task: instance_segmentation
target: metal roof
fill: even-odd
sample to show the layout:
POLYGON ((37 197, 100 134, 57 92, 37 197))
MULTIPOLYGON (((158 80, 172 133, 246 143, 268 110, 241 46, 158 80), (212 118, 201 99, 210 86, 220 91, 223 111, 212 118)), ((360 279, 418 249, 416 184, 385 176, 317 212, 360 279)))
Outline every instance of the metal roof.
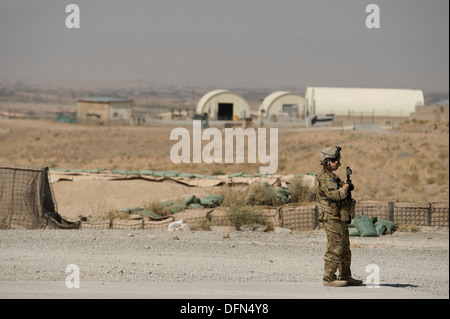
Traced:
POLYGON ((106 97, 90 97, 86 98, 78 99, 78 101, 82 102, 86 102, 105 103, 110 103, 129 102, 133 102, 133 100, 131 99, 116 98, 106 97))
POLYGON ((201 112, 202 111, 204 106, 211 98, 220 94, 226 93, 230 93, 230 91, 221 89, 217 89, 209 92, 202 96, 197 105, 197 111, 201 112))
POLYGON ((296 93, 287 91, 276 91, 267 96, 262 102, 260 106, 260 113, 262 109, 266 111, 264 112, 268 112, 273 103, 279 99, 280 98, 286 96, 290 96, 295 98, 299 100, 299 104, 304 104, 304 97, 296 93))
POLYGON ((235 100, 239 101, 239 105, 245 109, 248 113, 249 114, 250 113, 250 109, 248 104, 245 99, 244 99, 240 96, 239 95, 228 90, 218 89, 209 92, 202 96, 197 105, 196 110, 197 113, 202 114, 204 111, 205 107, 210 101, 212 99, 222 95, 226 95, 229 98, 233 96, 235 100))

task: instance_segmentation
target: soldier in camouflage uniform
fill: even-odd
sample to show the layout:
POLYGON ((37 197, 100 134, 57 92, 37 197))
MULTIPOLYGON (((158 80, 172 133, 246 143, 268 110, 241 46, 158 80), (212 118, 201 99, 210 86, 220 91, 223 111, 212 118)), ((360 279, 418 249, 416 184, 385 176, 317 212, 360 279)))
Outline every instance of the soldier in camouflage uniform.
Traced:
POLYGON ((347 213, 342 204, 347 197, 348 192, 352 191, 354 187, 351 182, 344 182, 333 172, 339 168, 340 164, 340 147, 336 146, 323 149, 320 156, 320 162, 322 169, 316 179, 316 189, 319 206, 319 221, 323 223, 327 236, 327 247, 324 259, 324 269, 323 282, 324 286, 328 286, 339 287, 349 285, 361 285, 362 281, 351 278, 351 256, 348 227, 347 224, 350 218, 347 213), (335 276, 337 271, 339 271, 339 277, 335 276))

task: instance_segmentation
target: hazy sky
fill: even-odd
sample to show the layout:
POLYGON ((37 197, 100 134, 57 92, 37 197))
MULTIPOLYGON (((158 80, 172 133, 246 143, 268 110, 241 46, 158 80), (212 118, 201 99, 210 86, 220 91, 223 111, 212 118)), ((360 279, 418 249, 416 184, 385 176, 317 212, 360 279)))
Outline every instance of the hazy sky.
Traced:
POLYGON ((38 0, 0 0, 0 79, 9 81, 26 80, 97 82, 120 81, 126 83, 141 82, 184 85, 208 85, 226 88, 237 87, 283 87, 332 86, 409 88, 438 91, 449 91, 449 0, 307 0, 121 0, 38 0), (66 5, 76 3, 80 9, 80 29, 66 29, 66 5), (376 3, 380 9, 380 29, 366 28, 366 5, 376 3))

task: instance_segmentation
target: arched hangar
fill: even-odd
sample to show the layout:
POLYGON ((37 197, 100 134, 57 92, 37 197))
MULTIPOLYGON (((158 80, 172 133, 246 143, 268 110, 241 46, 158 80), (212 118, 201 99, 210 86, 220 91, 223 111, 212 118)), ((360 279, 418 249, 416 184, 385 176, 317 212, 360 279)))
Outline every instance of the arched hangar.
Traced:
POLYGON ((250 112, 250 108, 247 102, 240 96, 227 90, 213 90, 204 95, 199 101, 196 108, 196 114, 203 114, 207 113, 209 118, 212 120, 236 121, 239 119, 248 118, 251 116, 250 112))
POLYGON ((311 114, 357 115, 361 114, 379 116, 408 116, 415 111, 416 106, 424 105, 424 96, 422 90, 402 89, 357 88, 314 87, 307 87, 305 94, 306 104, 311 114))
POLYGON ((284 91, 279 91, 272 93, 265 98, 260 105, 259 112, 263 117, 270 118, 271 115, 279 113, 288 113, 289 115, 301 118, 306 114, 305 102, 305 98, 298 94, 292 92, 284 91))

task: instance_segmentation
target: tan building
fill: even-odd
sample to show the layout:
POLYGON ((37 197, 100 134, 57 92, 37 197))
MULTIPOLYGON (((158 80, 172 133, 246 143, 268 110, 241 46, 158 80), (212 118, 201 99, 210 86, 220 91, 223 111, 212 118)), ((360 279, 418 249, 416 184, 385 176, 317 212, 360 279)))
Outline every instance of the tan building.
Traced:
POLYGON ((77 105, 77 120, 80 122, 84 122, 88 121, 104 123, 113 122, 121 122, 126 123, 130 121, 131 115, 131 105, 134 100, 126 99, 99 97, 94 97, 92 98, 79 99, 77 105))
POLYGON ((449 122, 449 105, 423 105, 421 106, 417 106, 415 112, 411 113, 411 118, 417 120, 434 122, 447 123, 449 122))

